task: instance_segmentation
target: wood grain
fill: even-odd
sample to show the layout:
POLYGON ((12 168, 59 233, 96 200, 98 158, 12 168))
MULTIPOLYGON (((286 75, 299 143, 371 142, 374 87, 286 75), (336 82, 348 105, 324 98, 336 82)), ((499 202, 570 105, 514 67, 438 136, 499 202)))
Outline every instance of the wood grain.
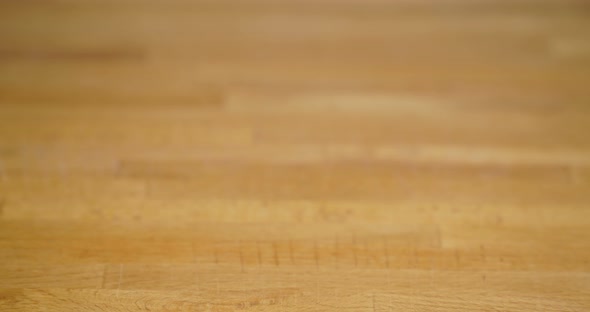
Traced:
POLYGON ((583 0, 306 1, 239 0, 0 1, 0 311, 590 311, 590 6, 583 0))

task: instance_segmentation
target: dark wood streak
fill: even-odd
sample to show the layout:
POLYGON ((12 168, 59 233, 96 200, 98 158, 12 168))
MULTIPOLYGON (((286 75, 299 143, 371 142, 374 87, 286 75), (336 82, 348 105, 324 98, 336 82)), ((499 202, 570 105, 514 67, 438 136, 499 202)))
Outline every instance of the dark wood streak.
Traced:
POLYGON ((107 49, 85 50, 20 50, 0 49, 0 61, 29 60, 43 60, 66 61, 137 61, 145 58, 145 53, 138 49, 107 49))

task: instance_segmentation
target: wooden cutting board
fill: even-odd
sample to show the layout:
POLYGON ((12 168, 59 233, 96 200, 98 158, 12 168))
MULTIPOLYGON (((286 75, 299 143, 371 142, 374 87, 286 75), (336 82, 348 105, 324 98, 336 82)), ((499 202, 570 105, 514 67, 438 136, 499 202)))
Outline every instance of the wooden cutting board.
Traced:
POLYGON ((314 1, 65 0, 61 1, 4 1, 0 3, 0 311, 590 311, 590 7, 587 2, 566 0, 314 1))

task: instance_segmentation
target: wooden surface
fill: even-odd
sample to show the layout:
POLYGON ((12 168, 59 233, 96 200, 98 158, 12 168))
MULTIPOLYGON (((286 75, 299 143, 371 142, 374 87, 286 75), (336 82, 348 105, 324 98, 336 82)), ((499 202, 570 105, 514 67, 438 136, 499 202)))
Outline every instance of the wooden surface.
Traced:
POLYGON ((314 1, 62 0, 62 1, 0 1, 0 311, 590 311, 590 3, 566 0, 314 1))

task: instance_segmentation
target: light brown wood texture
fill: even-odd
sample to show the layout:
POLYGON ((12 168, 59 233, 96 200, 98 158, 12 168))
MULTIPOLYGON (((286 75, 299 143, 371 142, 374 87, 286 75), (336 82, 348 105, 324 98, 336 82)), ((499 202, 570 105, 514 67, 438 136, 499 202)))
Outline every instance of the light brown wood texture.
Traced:
POLYGON ((590 4, 586 1, 556 0, 330 1, 57 0, 53 1, 0 1, 0 311, 590 311, 590 4))

